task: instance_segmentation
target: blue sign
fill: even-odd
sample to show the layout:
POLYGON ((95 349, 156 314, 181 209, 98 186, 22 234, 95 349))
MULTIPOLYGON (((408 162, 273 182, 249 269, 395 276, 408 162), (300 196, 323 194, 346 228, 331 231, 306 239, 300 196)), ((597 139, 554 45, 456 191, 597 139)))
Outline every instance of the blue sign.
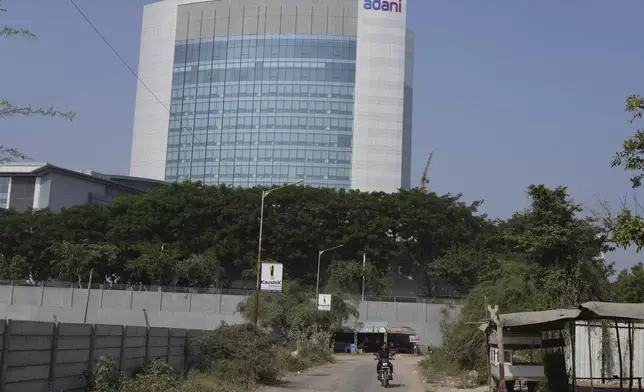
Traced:
POLYGON ((402 13, 403 9, 403 0, 364 0, 364 9, 370 10, 385 11, 389 12, 402 13))

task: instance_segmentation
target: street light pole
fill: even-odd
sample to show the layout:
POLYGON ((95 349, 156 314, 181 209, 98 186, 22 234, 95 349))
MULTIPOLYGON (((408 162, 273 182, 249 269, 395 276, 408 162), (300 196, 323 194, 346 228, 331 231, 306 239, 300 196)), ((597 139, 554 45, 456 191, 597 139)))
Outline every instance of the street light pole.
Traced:
POLYGON ((315 318, 315 329, 316 335, 318 330, 317 320, 318 312, 317 303, 319 295, 319 289, 320 271, 320 267, 321 255, 326 252, 328 251, 337 249, 343 246, 343 244, 330 248, 318 251, 317 267, 316 282, 316 292, 315 299, 316 303, 315 318))
POLYGON ((363 253, 362 275, 362 294, 361 299, 363 303, 365 300, 365 277, 366 257, 366 253, 363 253))
POLYGON ((255 303, 254 324, 256 327, 258 323, 259 313, 259 297, 261 285, 261 266, 262 262, 261 260, 262 240, 263 228, 264 206, 265 197, 272 192, 289 186, 294 186, 303 183, 303 179, 299 181, 294 183, 284 185, 270 189, 262 191, 261 205, 260 214, 260 222, 258 244, 257 276, 256 281, 255 303))

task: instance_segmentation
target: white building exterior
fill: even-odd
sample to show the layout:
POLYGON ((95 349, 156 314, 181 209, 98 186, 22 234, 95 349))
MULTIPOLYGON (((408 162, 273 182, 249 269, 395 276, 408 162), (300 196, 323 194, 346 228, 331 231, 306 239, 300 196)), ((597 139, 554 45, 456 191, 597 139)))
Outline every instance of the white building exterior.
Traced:
MULTIPOLYGON (((139 77, 152 92, 138 83, 130 171, 132 176, 172 181, 188 179, 242 186, 281 184, 302 180, 308 185, 391 192, 410 187, 414 34, 405 27, 408 1, 362 0, 220 0, 207 2, 192 0, 162 0, 144 7, 139 68, 139 77), (353 58, 300 59, 285 50, 279 58, 273 58, 271 67, 278 68, 279 76, 276 80, 267 78, 269 60, 256 54, 254 36, 264 45, 276 37, 283 42, 315 42, 320 53, 327 38, 336 42, 353 42, 353 58), (247 125, 237 125, 236 147, 226 147, 227 99, 231 83, 235 84, 235 91, 254 91, 246 97, 235 98, 242 102, 256 102, 249 111, 247 125), (225 61, 204 61, 203 56, 196 62, 175 60, 178 45, 211 45, 223 40, 230 51, 225 61), (205 83, 189 84, 187 73, 192 68, 202 71, 226 67, 229 76, 235 68, 255 68, 254 79, 246 81, 215 80, 214 71, 205 83), (299 108, 300 121, 308 112, 309 123, 299 121, 300 129, 280 127, 280 116, 297 116, 280 112, 282 100, 287 106, 306 100, 299 108), (209 116, 204 113, 201 123, 199 111, 200 99, 185 95, 192 88, 201 91, 204 86, 214 91, 218 86, 226 90, 221 96, 210 94, 209 116), (251 61, 232 50, 233 41, 241 37, 252 38, 251 61), (339 64, 348 64, 341 72, 349 72, 351 80, 339 83, 330 82, 330 68, 339 64), (320 108, 344 102, 345 98, 350 102, 350 113, 314 110, 316 103, 320 108), (334 129, 336 122, 350 118, 349 144, 345 146, 341 127, 334 129), (302 67, 302 79, 282 77, 293 65, 302 67), (292 87, 298 88, 305 85, 310 96, 304 100, 304 86, 299 96, 287 96, 292 87), (308 68, 318 68, 317 79, 304 79, 308 68), (276 84, 277 96, 272 96, 260 87, 276 84), (223 113, 212 109, 218 99, 224 101, 223 113), (213 124, 218 115, 223 118, 222 131, 213 124), (319 92, 325 84, 329 90, 328 99, 319 92), (257 71, 263 60, 264 78, 257 71), (281 85, 286 85, 286 95, 280 95, 281 85), (185 81, 173 83, 173 78, 185 77, 185 81), (196 103, 196 111, 185 108, 196 103), (242 141, 242 130, 249 140, 242 141), (347 88, 350 95, 342 95, 347 88), (173 131, 177 136, 173 145, 173 131)), ((247 114, 237 114, 236 124, 243 124, 239 119, 247 114)), ((241 103, 231 110, 242 112, 241 103)))

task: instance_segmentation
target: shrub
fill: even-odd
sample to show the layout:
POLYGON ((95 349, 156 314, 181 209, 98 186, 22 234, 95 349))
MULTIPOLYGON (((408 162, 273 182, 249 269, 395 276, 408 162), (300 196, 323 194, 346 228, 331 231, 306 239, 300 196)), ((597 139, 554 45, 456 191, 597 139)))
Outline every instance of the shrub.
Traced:
POLYGON ((94 392, 116 392, 123 382, 123 378, 118 370, 115 358, 102 356, 98 358, 97 363, 90 377, 90 389, 94 392))
POLYGON ((144 366, 141 372, 138 373, 133 380, 130 380, 125 383, 122 389, 123 392, 160 392, 171 391, 180 386, 180 378, 178 373, 169 365, 163 361, 158 360, 149 363, 144 366))
POLYGON ((280 350, 278 353, 278 359, 281 370, 285 372, 292 372, 304 370, 308 368, 333 361, 333 355, 329 345, 331 335, 326 332, 322 332, 314 333, 313 327, 303 328, 294 328, 289 335, 290 343, 288 347, 280 350))
POLYGON ((202 371, 209 372, 219 378, 236 384, 249 386, 257 382, 267 383, 275 381, 280 374, 275 359, 276 351, 272 349, 269 338, 266 333, 251 324, 235 325, 228 325, 223 322, 220 327, 213 331, 208 332, 193 340, 190 344, 197 349, 202 371))

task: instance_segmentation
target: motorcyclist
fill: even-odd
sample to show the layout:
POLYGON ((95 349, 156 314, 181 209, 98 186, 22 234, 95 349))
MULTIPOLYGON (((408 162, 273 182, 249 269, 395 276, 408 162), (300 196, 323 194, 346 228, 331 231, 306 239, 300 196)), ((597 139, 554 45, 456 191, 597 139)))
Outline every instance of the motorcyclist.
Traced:
MULTIPOLYGON (((378 379, 380 380, 380 371, 382 363, 382 359, 383 360, 390 360, 393 354, 390 354, 386 343, 383 343, 378 351, 376 355, 377 355, 378 359, 377 368, 378 379)), ((390 371, 390 380, 394 379, 393 378, 393 373, 394 371, 393 364, 389 361, 390 371)))

